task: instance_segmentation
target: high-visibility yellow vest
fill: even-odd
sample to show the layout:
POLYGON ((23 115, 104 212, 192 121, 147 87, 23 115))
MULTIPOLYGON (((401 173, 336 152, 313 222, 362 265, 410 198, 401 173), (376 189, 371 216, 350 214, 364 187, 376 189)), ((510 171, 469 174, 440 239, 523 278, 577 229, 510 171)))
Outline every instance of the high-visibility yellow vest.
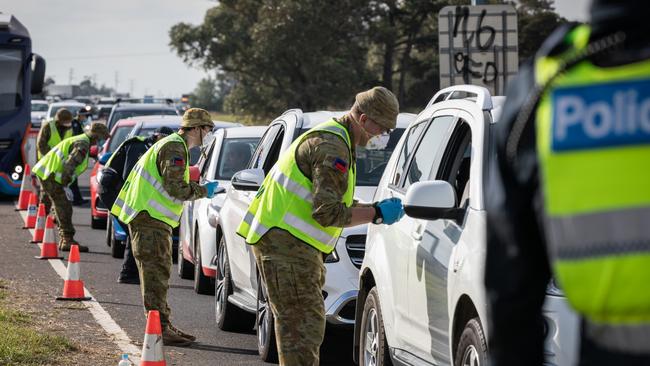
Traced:
POLYGON ((163 180, 160 174, 156 163, 159 152, 164 145, 171 142, 182 143, 185 149, 185 166, 184 181, 189 184, 188 152, 186 142, 179 134, 174 133, 156 142, 138 161, 129 175, 111 209, 111 213, 127 225, 136 217, 139 212, 147 211, 150 216, 167 224, 174 228, 178 226, 182 209, 183 201, 172 197, 163 186, 163 180))
MULTIPOLYGON (((73 136, 72 132, 72 128, 69 128, 64 132, 63 137, 61 137, 56 126, 56 123, 54 119, 51 119, 45 127, 49 127, 50 131, 50 136, 47 143, 50 149, 59 144, 63 140, 73 136)), ((39 161, 42 157, 41 152, 37 148, 37 157, 39 161)))
MULTIPOLYGON (((65 139, 55 146, 36 163, 32 170, 40 179, 44 180, 48 178, 51 174, 55 174, 55 181, 60 184, 62 184, 62 176, 64 164, 70 154, 72 145, 79 141, 85 141, 90 145, 90 139, 86 134, 82 134, 65 139)), ((71 181, 83 173, 86 169, 88 165, 88 150, 84 159, 81 164, 75 168, 71 181)))
MULTIPOLYGON (((572 306, 593 322, 611 324, 637 324, 650 323, 650 60, 614 67, 598 67, 586 59, 560 74, 540 100, 536 112, 536 135, 545 210, 545 231, 555 275, 572 306)), ((566 40, 574 46, 562 55, 537 59, 535 67, 536 81, 539 85, 547 83, 560 68, 563 61, 585 48, 589 39, 590 29, 586 26, 579 26, 569 33, 566 40)))
POLYGON ((332 253, 343 228, 334 226, 324 227, 312 218, 313 207, 312 182, 300 170, 295 160, 296 151, 301 142, 310 134, 314 132, 325 132, 332 133, 342 138, 348 146, 351 160, 349 164, 348 174, 347 189, 341 201, 349 208, 353 202, 356 177, 356 169, 352 153, 350 136, 346 128, 334 120, 330 120, 311 129, 298 138, 282 155, 266 177, 237 230, 238 234, 245 238, 247 243, 256 244, 269 229, 276 227, 287 231, 297 238, 327 254, 332 253))

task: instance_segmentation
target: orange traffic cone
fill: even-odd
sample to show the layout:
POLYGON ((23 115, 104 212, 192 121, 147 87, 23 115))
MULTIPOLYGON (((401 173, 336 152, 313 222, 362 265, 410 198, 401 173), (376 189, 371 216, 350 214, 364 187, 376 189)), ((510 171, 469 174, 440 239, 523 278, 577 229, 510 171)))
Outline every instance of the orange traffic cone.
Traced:
POLYGON ((44 237, 41 246, 41 255, 34 258, 45 260, 46 259, 64 259, 58 253, 58 246, 55 239, 54 227, 53 218, 51 215, 48 215, 46 220, 44 237))
POLYGON ((32 192, 29 201, 28 212, 26 217, 24 221, 24 225, 23 229, 31 229, 35 228, 37 213, 38 198, 36 194, 32 192))
POLYGON ((155 310, 150 310, 148 314, 141 359, 140 366, 166 366, 162 345, 163 343, 159 311, 155 310))
POLYGON ((91 297, 86 297, 83 282, 80 278, 80 272, 79 263, 80 259, 78 245, 74 244, 71 247, 68 261, 67 272, 67 277, 64 282, 63 296, 55 298, 56 300, 77 301, 84 301, 91 300, 91 297))
POLYGON ((30 195, 34 192, 33 186, 32 182, 31 171, 29 164, 25 164, 22 182, 21 185, 18 202, 16 206, 16 210, 26 210, 28 207, 30 195))
POLYGON ((34 230, 33 237, 30 243, 38 243, 43 240, 45 225, 46 218, 45 211, 45 205, 41 203, 38 208, 38 213, 34 230))

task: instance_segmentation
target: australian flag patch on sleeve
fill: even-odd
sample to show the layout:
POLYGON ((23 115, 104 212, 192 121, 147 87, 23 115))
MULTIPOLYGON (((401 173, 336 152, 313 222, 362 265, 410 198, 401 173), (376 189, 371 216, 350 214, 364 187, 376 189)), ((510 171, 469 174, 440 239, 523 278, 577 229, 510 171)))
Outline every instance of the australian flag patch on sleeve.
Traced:
POLYGON ((185 162, 184 159, 178 157, 174 157, 176 158, 173 158, 173 165, 176 166, 185 166, 185 162))
POLYGON ((335 158, 333 164, 335 168, 343 173, 346 173, 348 170, 348 166, 347 162, 340 158, 335 158))

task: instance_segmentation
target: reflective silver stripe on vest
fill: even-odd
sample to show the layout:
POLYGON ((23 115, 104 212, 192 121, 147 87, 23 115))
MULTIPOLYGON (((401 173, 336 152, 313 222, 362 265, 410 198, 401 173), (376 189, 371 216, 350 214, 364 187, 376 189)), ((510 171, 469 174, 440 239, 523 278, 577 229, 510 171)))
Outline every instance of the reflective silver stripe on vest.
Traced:
POLYGON ((589 214, 550 218, 549 223, 549 241, 558 259, 579 259, 613 255, 622 255, 634 253, 650 253, 650 207, 637 208, 589 214))
MULTIPOLYGON (((56 173, 55 174, 55 179, 62 180, 62 173, 58 172, 56 173)), ((73 175, 71 180, 74 180, 74 173, 73 175)))
POLYGON ((181 200, 179 200, 169 195, 160 182, 157 180, 147 171, 141 166, 135 168, 136 174, 140 175, 140 177, 148 182, 159 192, 167 199, 174 203, 178 204, 182 204, 184 202, 181 200))
POLYGON ((311 191, 298 183, 292 180, 286 175, 278 169, 272 174, 272 179, 280 185, 289 191, 295 194, 311 204, 313 203, 313 195, 311 191))
POLYGON ((127 205, 126 204, 122 199, 118 198, 117 198, 114 204, 118 207, 123 211, 124 211, 127 216, 132 219, 136 216, 138 212, 134 209, 127 205))
POLYGON ((259 222, 252 213, 249 212, 248 211, 243 219, 244 223, 245 221, 250 227, 249 231, 250 230, 254 232, 260 237, 262 237, 269 229, 264 225, 259 222))
POLYGON ((344 128, 333 126, 326 126, 324 127, 320 127, 315 130, 316 131, 328 131, 340 134, 344 136, 347 136, 347 132, 344 128))
POLYGON ((150 206, 169 219, 175 222, 179 222, 180 218, 180 215, 178 215, 171 211, 167 208, 162 205, 158 202, 153 199, 151 199, 146 203, 150 206))
POLYGON ((65 158, 63 152, 57 148, 53 148, 52 151, 58 156, 62 163, 65 158))
POLYGON ((296 216, 288 212, 284 215, 284 221, 289 225, 295 228, 329 247, 334 247, 338 238, 339 237, 333 237, 315 227, 296 216))
POLYGON ((625 325, 597 324, 587 320, 584 324, 584 331, 590 340, 604 348, 615 350, 620 352, 642 354, 650 354, 650 324, 632 325, 625 325))

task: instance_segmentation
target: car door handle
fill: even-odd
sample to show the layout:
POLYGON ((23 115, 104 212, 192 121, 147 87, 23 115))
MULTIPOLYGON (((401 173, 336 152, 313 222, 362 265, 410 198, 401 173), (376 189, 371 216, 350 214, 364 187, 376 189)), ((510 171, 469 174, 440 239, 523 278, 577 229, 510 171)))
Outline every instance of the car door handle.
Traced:
POLYGON ((414 231, 411 232, 411 237, 415 240, 419 241, 422 240, 423 234, 423 226, 422 224, 418 224, 414 231))

